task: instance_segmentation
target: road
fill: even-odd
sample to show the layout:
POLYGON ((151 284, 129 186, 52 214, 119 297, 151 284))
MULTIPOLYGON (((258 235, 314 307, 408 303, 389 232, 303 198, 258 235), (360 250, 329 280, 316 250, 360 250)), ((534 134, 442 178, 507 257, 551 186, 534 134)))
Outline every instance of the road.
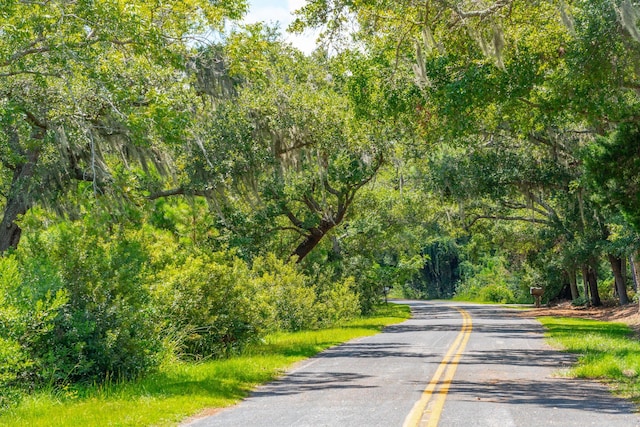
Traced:
POLYGON ((232 426, 246 427, 323 426, 442 426, 497 426, 577 426, 640 426, 640 419, 629 402, 613 397, 604 386, 592 382, 562 378, 559 374, 573 362, 573 356, 553 350, 544 343, 542 326, 535 320, 516 316, 514 312, 493 306, 439 302, 412 302, 413 318, 389 328, 379 335, 354 340, 326 351, 298 365, 279 380, 259 388, 241 403, 211 416, 190 422, 189 427, 232 426))

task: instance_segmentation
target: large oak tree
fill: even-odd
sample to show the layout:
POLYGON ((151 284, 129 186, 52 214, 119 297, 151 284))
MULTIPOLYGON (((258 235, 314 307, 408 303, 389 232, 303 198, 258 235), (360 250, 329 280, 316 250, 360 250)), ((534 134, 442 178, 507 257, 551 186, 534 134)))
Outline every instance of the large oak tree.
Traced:
POLYGON ((10 0, 2 3, 0 53, 0 207, 3 213, 0 225, 0 253, 18 245, 22 233, 17 220, 38 201, 56 205, 60 193, 79 180, 91 181, 95 194, 107 191, 110 181, 110 162, 138 161, 160 165, 164 162, 155 147, 158 141, 179 138, 178 129, 187 112, 175 110, 175 91, 182 78, 186 55, 198 42, 195 36, 223 24, 225 17, 239 17, 245 8, 242 0, 132 1, 81 1, 69 0, 37 1, 10 0))

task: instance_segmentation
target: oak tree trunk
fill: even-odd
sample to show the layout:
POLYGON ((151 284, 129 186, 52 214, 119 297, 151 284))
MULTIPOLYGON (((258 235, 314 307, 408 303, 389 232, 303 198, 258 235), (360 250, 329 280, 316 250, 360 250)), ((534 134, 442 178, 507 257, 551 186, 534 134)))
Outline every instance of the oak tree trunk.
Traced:
POLYGON ((631 268, 631 272, 633 283, 634 291, 638 291, 640 279, 640 263, 638 259, 637 255, 632 253, 629 257, 629 263, 631 268))
POLYGON ((308 235, 303 242, 302 242, 297 246, 292 255, 297 257, 296 263, 301 262, 317 245, 321 240, 325 233, 312 233, 313 234, 308 235))
POLYGON ((591 303, 594 307, 601 306, 602 304, 599 294, 598 288, 597 275, 597 271, 595 267, 595 261, 592 261, 587 267, 587 276, 591 298, 591 303))
POLYGON ((583 281, 584 294, 587 306, 590 306, 591 304, 590 294, 589 289, 589 276, 588 272, 589 270, 588 265, 584 264, 581 266, 581 270, 583 281))
POLYGON ((623 271, 623 263, 621 258, 611 254, 608 254, 608 258, 612 269, 615 281, 615 288, 621 305, 625 305, 629 303, 629 299, 627 293, 626 287, 626 283, 623 271))
POLYGON ((18 198, 12 197, 7 202, 4 212, 3 218, 0 224, 0 254, 8 250, 17 248, 21 237, 21 228, 17 225, 16 221, 18 217, 25 214, 29 208, 29 206, 18 198))
POLYGON ((2 218, 0 222, 0 254, 12 248, 17 248, 20 240, 22 231, 16 221, 30 209, 32 205, 32 199, 30 196, 30 188, 39 156, 39 151, 34 150, 27 153, 27 158, 25 162, 15 167, 12 182, 2 218))
POLYGON ((344 212, 342 210, 338 215, 337 221, 322 220, 319 226, 307 230, 308 233, 305 239, 295 249, 291 256, 297 256, 296 264, 300 262, 317 246, 324 236, 342 220, 344 216, 344 212))
POLYGON ((579 297, 579 293, 577 283, 576 272, 575 268, 570 268, 567 272, 570 288, 572 301, 578 298, 579 297))

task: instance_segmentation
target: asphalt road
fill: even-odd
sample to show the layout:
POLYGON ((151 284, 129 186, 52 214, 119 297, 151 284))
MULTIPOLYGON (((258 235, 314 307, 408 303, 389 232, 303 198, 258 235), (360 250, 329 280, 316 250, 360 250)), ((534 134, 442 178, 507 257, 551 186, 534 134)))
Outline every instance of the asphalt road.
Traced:
POLYGON ((413 318, 401 324, 390 327, 376 336, 358 339, 328 350, 298 365, 279 380, 259 388, 241 403, 211 416, 193 421, 188 426, 282 427, 287 426, 468 426, 577 426, 640 426, 640 418, 630 403, 612 396, 604 386, 592 382, 562 378, 558 375, 572 363, 573 356, 555 351, 544 343, 542 327, 537 321, 515 316, 513 312, 492 306, 438 302, 407 302, 413 309, 413 318))

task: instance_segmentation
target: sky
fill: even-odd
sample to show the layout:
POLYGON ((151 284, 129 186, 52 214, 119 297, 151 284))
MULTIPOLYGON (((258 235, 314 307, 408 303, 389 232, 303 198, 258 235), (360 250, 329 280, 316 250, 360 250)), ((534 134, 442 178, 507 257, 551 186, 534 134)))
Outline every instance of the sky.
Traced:
POLYGON ((293 20, 293 16, 291 13, 295 10, 300 8, 305 4, 305 0, 248 0, 250 8, 248 13, 244 20, 245 23, 265 22, 271 24, 280 23, 280 29, 285 39, 297 48, 306 53, 311 53, 315 46, 315 41, 316 35, 311 32, 306 32, 301 35, 292 35, 286 33, 286 29, 293 20))

